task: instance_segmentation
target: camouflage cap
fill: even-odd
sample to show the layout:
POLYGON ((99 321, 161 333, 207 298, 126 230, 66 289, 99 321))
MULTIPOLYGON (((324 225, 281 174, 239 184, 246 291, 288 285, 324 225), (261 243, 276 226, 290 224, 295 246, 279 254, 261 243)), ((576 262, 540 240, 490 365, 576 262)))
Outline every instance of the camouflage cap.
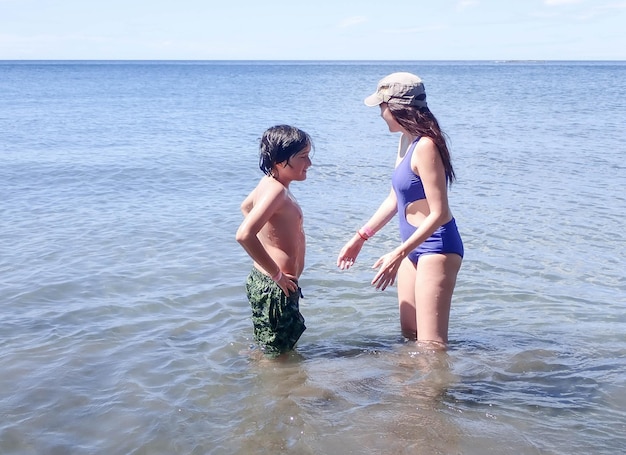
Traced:
POLYGON ((421 79, 417 76, 411 73, 405 72, 396 72, 385 77, 379 81, 376 92, 371 95, 364 100, 365 104, 371 107, 380 105, 382 103, 390 103, 408 105, 412 105, 421 108, 427 107, 426 96, 424 85, 421 79))

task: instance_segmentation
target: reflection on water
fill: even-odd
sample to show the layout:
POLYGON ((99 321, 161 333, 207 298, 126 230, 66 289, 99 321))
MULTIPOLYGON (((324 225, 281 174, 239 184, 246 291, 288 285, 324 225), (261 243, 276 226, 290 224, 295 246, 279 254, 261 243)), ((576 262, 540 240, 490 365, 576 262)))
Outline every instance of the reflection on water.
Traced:
POLYGON ((262 407, 252 401, 240 428, 236 428, 233 443, 240 448, 231 453, 344 453, 348 454, 455 453, 459 435, 453 420, 442 411, 442 400, 448 387, 455 379, 450 370, 449 357, 445 352, 415 350, 415 346, 398 344, 390 346, 380 342, 363 342, 352 348, 326 346, 321 355, 319 347, 308 347, 284 361, 253 361, 251 365, 258 375, 251 396, 263 401, 262 407))
MULTIPOLYGON (((447 351, 433 350, 405 340, 380 340, 362 340, 346 345, 327 343, 323 345, 306 345, 282 361, 270 361, 247 358, 253 378, 243 419, 235 426, 230 453, 299 453, 396 454, 400 453, 483 454, 518 453, 523 454, 568 453, 572 444, 567 432, 574 430, 581 419, 593 418, 602 386, 589 370, 589 360, 576 353, 551 348, 530 349, 508 354, 509 346, 500 350, 466 339, 447 351), (548 437, 551 449, 545 446, 548 437)), ((582 444, 578 453, 604 449, 595 443, 582 444)), ((610 429, 597 427, 595 437, 609 437, 610 429)), ((612 426, 617 431, 620 427, 618 418, 612 426)))
MULTIPOLYGON (((174 299, 153 315, 133 316, 134 324, 122 323, 125 315, 137 315, 135 305, 119 305, 113 318, 100 318, 101 329, 59 331, 41 324, 15 323, 12 340, 39 339, 6 366, 0 378, 2 408, 10 410, 0 427, 0 447, 3 453, 28 453, 75 452, 78 446, 91 447, 85 452, 138 453, 203 453, 226 454, 262 453, 431 454, 484 454, 607 453, 619 440, 623 424, 623 387, 615 386, 621 365, 594 351, 570 348, 568 343, 545 340, 504 328, 480 333, 481 338, 458 337, 446 352, 427 348, 399 337, 396 315, 369 321, 354 319, 354 311, 337 311, 334 324, 322 324, 329 307, 317 313, 310 297, 303 309, 310 326, 295 352, 277 361, 265 360, 251 344, 252 333, 248 307, 236 285, 211 294, 231 304, 207 308, 204 291, 174 299), (594 436, 573 449, 570 434, 582 426, 594 436), (217 343, 210 320, 230 329, 233 335, 217 343), (602 422, 594 419, 600 409, 604 411, 602 422), (367 335, 377 330, 393 335, 367 335)), ((79 322, 92 310, 86 309, 71 316, 79 322)), ((309 282, 312 296, 317 287, 309 282)))

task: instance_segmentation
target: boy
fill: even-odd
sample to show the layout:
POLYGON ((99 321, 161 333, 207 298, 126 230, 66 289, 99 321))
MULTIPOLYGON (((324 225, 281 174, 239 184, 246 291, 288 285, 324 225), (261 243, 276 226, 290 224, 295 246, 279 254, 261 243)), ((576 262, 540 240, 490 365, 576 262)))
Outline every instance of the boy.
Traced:
POLYGON ((241 205, 244 219, 237 232, 236 239, 254 261, 254 266, 246 281, 246 293, 251 305, 255 339, 268 357, 276 357, 293 349, 305 329, 304 320, 299 310, 299 299, 302 294, 297 281, 303 270, 306 245, 302 210, 288 188, 291 182, 305 180, 307 170, 311 165, 310 155, 312 144, 310 136, 300 129, 286 125, 277 125, 266 130, 261 138, 259 167, 265 174, 256 187, 245 199, 241 205))

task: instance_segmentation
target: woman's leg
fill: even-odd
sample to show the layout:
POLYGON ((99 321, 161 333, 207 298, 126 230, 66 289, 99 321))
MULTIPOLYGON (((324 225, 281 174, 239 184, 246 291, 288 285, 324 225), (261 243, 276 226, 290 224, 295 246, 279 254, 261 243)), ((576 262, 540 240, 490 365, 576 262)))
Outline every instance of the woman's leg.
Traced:
POLYGON ((415 286, 416 272, 415 265, 406 257, 402 262, 398 270, 397 279, 397 288, 402 335, 409 339, 416 340, 417 336, 415 293, 415 286))
POLYGON ((448 327, 451 302, 458 272, 461 266, 462 258, 456 254, 427 254, 420 256, 417 266, 414 285, 416 315, 417 337, 418 341, 429 341, 447 344, 448 340, 448 327))

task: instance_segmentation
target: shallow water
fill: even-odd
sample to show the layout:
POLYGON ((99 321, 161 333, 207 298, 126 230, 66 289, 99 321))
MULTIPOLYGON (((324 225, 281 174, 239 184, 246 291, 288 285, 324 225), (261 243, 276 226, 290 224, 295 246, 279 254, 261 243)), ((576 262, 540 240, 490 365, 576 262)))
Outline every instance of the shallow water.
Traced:
POLYGON ((626 448, 625 299, 624 169, 625 63, 577 62, 518 64, 440 62, 322 63, 14 63, 0 63, 0 307, 3 311, 0 326, 0 452, 6 454, 115 453, 140 454, 209 454, 278 453, 311 454, 615 454, 626 448), (393 222, 368 243, 353 270, 341 272, 334 263, 342 244, 376 207, 388 190, 396 138, 388 134, 376 111, 361 105, 380 77, 394 70, 413 70, 425 79, 431 107, 449 135, 458 180, 449 196, 467 252, 454 297, 448 352, 434 352, 400 337, 395 289, 378 292, 368 285, 373 275, 370 265, 398 241, 393 222), (308 326, 295 352, 282 362, 260 360, 253 345, 250 315, 243 287, 251 262, 233 239, 241 217, 237 206, 259 179, 255 141, 266 127, 282 122, 295 124, 312 134, 316 148, 308 180, 291 188, 303 208, 308 239, 307 266, 301 280, 305 296, 300 305, 308 326))

